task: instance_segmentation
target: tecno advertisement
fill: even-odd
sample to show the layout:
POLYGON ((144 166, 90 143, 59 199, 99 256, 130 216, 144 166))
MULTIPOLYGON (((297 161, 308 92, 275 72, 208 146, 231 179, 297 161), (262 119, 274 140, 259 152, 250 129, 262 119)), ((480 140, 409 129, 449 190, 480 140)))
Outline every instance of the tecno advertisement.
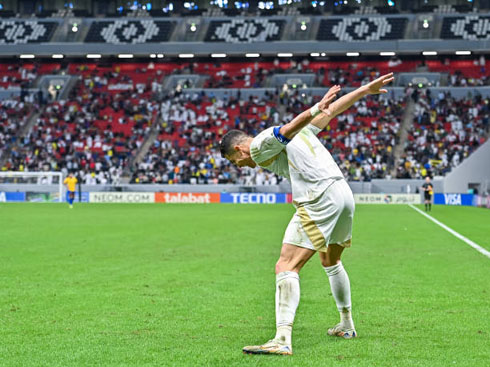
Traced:
POLYGON ((246 204, 270 204, 287 203, 287 194, 283 193, 221 193, 221 203, 246 204))

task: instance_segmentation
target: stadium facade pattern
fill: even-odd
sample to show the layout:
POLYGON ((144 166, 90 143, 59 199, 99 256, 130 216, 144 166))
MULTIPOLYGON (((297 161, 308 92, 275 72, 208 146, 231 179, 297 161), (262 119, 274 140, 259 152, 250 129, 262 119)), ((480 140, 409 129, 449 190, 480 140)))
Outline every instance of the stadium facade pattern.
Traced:
POLYGON ((444 52, 457 50, 488 51, 485 41, 490 38, 490 15, 432 15, 429 29, 421 29, 418 24, 424 17, 411 14, 401 15, 379 15, 338 17, 302 16, 295 17, 279 16, 259 18, 193 18, 191 23, 197 28, 195 32, 189 31, 189 18, 118 18, 108 19, 81 18, 77 34, 66 32, 67 26, 75 21, 70 18, 54 18, 49 20, 23 19, 0 19, 0 44, 4 45, 0 51, 2 56, 30 53, 49 56, 53 53, 62 53, 68 56, 78 56, 96 52, 106 56, 130 51, 136 55, 147 56, 151 53, 163 53, 167 56, 175 56, 184 52, 207 56, 212 52, 225 52, 242 56, 247 52, 262 52, 265 56, 280 52, 292 52, 296 55, 305 55, 311 52, 326 52, 330 54, 343 54, 347 51, 356 51, 368 54, 377 54, 381 51, 390 51, 409 54, 429 50, 444 52), (305 32, 299 31, 298 22, 305 22, 309 25, 305 32), (130 49, 126 48, 128 44, 135 45, 130 49), (243 43, 249 44, 245 49, 243 43))

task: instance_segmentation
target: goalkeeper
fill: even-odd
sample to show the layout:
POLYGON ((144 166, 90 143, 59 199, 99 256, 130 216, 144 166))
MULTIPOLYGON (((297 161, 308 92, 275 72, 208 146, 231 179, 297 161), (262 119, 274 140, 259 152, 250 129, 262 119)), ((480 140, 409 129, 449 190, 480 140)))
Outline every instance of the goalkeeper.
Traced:
POLYGON ((395 79, 391 72, 333 101, 340 90, 339 86, 332 87, 319 103, 295 117, 292 121, 280 127, 269 127, 254 138, 238 130, 232 130, 225 134, 220 144, 221 155, 239 167, 247 166, 253 168, 258 165, 286 178, 291 181, 293 200, 296 210, 286 230, 280 255, 275 267, 276 277, 276 336, 263 345, 247 346, 243 348, 244 353, 292 355, 292 327, 300 296, 299 272, 306 262, 317 252, 330 282, 331 289, 340 315, 340 322, 328 330, 328 334, 349 339, 357 336, 351 313, 351 298, 349 278, 341 262, 341 255, 345 247, 351 247, 352 225, 354 213, 354 201, 352 193, 339 168, 326 148, 322 145, 317 136, 328 124, 330 120, 347 109, 364 96, 371 94, 388 93, 383 87, 395 79))

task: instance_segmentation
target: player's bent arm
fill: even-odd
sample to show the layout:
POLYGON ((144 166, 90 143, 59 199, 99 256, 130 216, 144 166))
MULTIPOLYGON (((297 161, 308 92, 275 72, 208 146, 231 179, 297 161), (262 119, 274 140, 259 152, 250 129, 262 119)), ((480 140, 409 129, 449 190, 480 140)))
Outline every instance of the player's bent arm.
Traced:
POLYGON ((317 116, 312 120, 311 124, 323 130, 329 123, 335 117, 351 107, 353 104, 368 94, 367 89, 361 87, 343 96, 336 101, 331 104, 328 109, 329 114, 321 114, 317 116))
POLYGON ((329 90, 319 103, 295 117, 292 121, 284 125, 280 128, 279 133, 286 139, 290 140, 306 126, 317 116, 325 112, 329 106, 331 102, 335 99, 336 95, 340 90, 340 86, 335 86, 329 89, 329 90))
POLYGON ((365 96, 371 94, 383 94, 387 93, 387 89, 380 89, 394 80, 393 73, 389 73, 384 75, 357 89, 343 96, 336 101, 330 104, 327 110, 321 110, 326 113, 318 116, 312 121, 313 125, 323 130, 333 118, 348 109, 356 102, 365 96))

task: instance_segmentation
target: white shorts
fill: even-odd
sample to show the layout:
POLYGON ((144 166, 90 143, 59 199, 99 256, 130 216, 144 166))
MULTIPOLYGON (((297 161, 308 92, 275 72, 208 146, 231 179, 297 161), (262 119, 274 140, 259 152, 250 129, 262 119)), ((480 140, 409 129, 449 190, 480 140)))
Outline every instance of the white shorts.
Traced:
POLYGON ((299 205, 287 228, 283 239, 283 243, 295 245, 317 251, 326 252, 328 244, 336 244, 346 247, 351 247, 352 227, 355 206, 352 191, 345 180, 341 179, 334 182, 316 199, 312 202, 299 205))

